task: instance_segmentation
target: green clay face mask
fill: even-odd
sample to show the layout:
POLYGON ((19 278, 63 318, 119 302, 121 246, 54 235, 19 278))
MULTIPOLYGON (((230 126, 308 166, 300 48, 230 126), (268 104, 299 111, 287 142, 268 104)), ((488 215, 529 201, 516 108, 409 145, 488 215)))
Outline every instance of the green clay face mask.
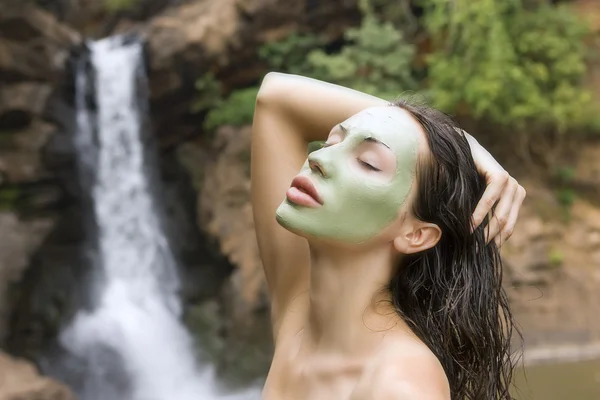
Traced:
POLYGON ((365 242, 380 233, 395 220, 410 191, 415 175, 420 132, 418 124, 406 111, 391 106, 370 108, 353 116, 341 124, 342 130, 331 136, 338 136, 340 140, 311 152, 299 174, 308 177, 315 187, 322 201, 321 205, 311 207, 298 204, 286 198, 276 211, 277 221, 285 228, 302 232, 308 235, 351 243, 365 242))

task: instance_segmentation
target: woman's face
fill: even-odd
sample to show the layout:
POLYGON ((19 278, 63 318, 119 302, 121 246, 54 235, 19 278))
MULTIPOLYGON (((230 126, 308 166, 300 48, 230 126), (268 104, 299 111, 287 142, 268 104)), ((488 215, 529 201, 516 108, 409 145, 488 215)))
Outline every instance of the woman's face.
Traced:
POLYGON ((400 208, 405 202, 415 178, 420 130, 420 126, 407 111, 390 106, 366 109, 343 122, 332 130, 324 147, 310 153, 308 158, 276 212, 277 221, 288 229, 315 237, 350 243, 361 243, 375 237, 398 218, 400 208), (312 191, 311 186, 317 191, 309 195, 312 191))

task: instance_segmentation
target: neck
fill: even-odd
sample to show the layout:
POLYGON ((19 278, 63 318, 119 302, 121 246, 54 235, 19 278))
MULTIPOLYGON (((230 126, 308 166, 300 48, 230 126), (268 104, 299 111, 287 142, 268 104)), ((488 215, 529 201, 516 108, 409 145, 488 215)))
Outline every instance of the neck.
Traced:
POLYGON ((307 332, 314 351, 359 356, 373 347, 389 329, 400 323, 400 319, 392 308, 389 293, 386 288, 392 278, 392 266, 397 260, 392 251, 387 249, 361 253, 320 251, 311 246, 311 271, 310 312, 307 332))

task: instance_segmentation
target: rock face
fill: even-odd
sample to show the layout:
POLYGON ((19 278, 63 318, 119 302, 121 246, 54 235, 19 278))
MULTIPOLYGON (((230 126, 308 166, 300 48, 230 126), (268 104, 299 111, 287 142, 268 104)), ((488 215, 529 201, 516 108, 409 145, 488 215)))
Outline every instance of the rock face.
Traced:
POLYGON ((187 0, 126 0, 108 1, 86 0, 52 0, 50 1, 37 1, 38 6, 53 14, 58 19, 89 38, 101 38, 127 29, 137 22, 146 20, 155 15, 167 7, 183 3, 187 0))
POLYGON ((204 169, 211 172, 204 177, 199 199, 199 223, 210 236, 218 239, 219 250, 237 267, 231 278, 232 294, 236 301, 235 312, 240 317, 251 312, 253 308, 265 306, 266 294, 263 287, 264 276, 259 256, 254 227, 250 197, 250 127, 241 128, 223 127, 217 132, 213 145, 214 153, 220 156, 208 159, 204 169))
POLYGON ((3 296, 0 299, 0 341, 3 342, 7 333, 7 324, 10 312, 9 297, 14 284, 15 285, 22 280, 23 272, 28 266, 30 261, 30 257, 40 245, 42 240, 46 236, 53 224, 53 219, 42 219, 31 221, 21 221, 18 216, 10 212, 0 212, 0 294, 3 296))
POLYGON ((41 376, 31 363, 11 357, 3 353, 0 353, 0 400, 75 400, 75 397, 67 387, 52 380, 41 376))
POLYGON ((525 182, 528 193, 515 233, 503 248, 502 253, 505 266, 505 282, 515 316, 523 330, 526 347, 594 343, 600 340, 600 323, 597 316, 600 312, 600 253, 598 249, 600 242, 600 210, 584 198, 577 199, 570 209, 558 204, 553 193, 535 183, 525 182))
POLYGON ((29 4, 19 2, 2 0, 2 14, 0 18, 0 75, 3 82, 36 81, 43 81, 50 82, 59 78, 68 54, 69 47, 81 40, 78 34, 58 22, 50 15, 29 4))
POLYGON ((51 120, 49 111, 53 103, 59 105, 53 99, 57 82, 62 82, 61 78, 70 49, 80 41, 79 36, 73 31, 60 24, 51 16, 31 6, 3 1, 0 17, 0 238, 0 344, 6 339, 6 324, 11 301, 16 297, 15 288, 11 285, 21 279, 24 269, 31 264, 31 256, 39 247, 55 224, 58 210, 66 195, 57 179, 58 171, 43 161, 46 156, 52 156, 52 151, 46 152, 52 136, 59 128, 56 120, 51 120))
POLYGON ((265 72, 264 62, 256 55, 262 44, 282 38, 295 31, 320 33, 332 40, 339 38, 346 27, 360 19, 355 0, 337 0, 317 2, 293 2, 278 0, 197 0, 169 10, 151 20, 140 31, 147 38, 149 79, 152 100, 151 107, 155 112, 154 125, 164 147, 172 146, 198 133, 198 128, 202 123, 202 116, 190 113, 191 103, 198 92, 194 89, 196 80, 209 72, 223 82, 225 91, 255 82, 261 79, 265 72))

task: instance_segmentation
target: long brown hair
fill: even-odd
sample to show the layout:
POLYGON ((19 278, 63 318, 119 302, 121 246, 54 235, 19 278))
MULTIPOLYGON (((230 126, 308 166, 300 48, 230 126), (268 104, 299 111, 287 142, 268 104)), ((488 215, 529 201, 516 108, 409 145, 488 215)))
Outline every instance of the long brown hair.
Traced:
POLYGON ((437 357, 441 363, 449 381, 452 400, 474 400, 511 399, 509 388, 515 363, 511 353, 510 339, 514 332, 520 334, 514 323, 506 294, 502 286, 502 264, 498 249, 493 241, 487 245, 485 241, 485 229, 488 219, 471 233, 471 216, 486 187, 485 179, 477 172, 468 143, 463 133, 449 117, 435 109, 401 100, 394 104, 408 111, 421 125, 428 140, 431 156, 420 161, 417 171, 417 194, 413 208, 414 215, 421 220, 437 224, 442 231, 441 239, 434 247, 424 252, 404 257, 389 287, 396 310, 437 357))

